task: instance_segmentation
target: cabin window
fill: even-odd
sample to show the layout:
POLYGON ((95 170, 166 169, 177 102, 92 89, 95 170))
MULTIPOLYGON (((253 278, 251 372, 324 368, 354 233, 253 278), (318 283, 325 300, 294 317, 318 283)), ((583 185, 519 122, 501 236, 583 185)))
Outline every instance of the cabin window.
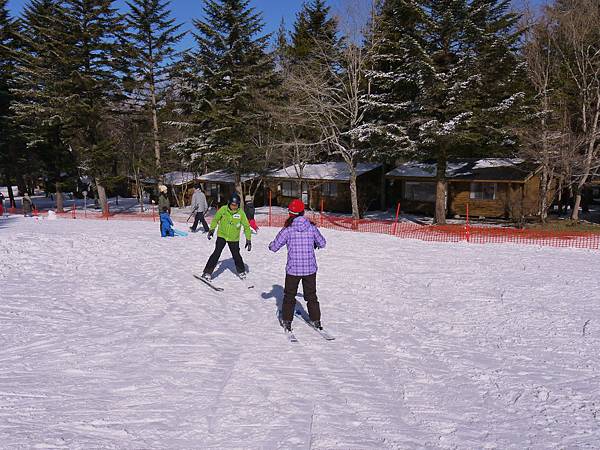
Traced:
POLYGON ((433 182, 412 182, 406 181, 404 187, 404 199, 410 201, 435 202, 436 194, 436 184, 433 182))
POLYGON ((215 183, 207 183, 206 186, 206 192, 210 197, 214 198, 218 197, 219 189, 219 185, 215 183))
POLYGON ((483 183, 475 182, 470 184, 470 199, 477 200, 495 200, 497 191, 497 183, 483 183))
POLYGON ((285 181, 281 183, 281 192, 282 196, 287 197, 300 197, 300 192, 298 188, 298 183, 296 182, 285 181))
POLYGON ((321 187, 321 192, 322 196, 329 197, 337 197, 338 193, 338 190, 337 183, 324 183, 321 187))

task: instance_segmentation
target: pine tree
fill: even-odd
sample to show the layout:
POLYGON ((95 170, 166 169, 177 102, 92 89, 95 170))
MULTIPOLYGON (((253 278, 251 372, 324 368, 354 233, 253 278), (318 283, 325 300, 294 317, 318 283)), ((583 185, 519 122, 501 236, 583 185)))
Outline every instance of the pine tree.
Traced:
POLYGON ((372 69, 369 73, 369 93, 364 99, 369 111, 369 125, 365 131, 374 147, 384 147, 392 139, 408 150, 413 150, 423 158, 434 158, 438 162, 436 216, 437 223, 445 223, 445 176, 448 156, 480 156, 513 150, 516 142, 507 125, 514 121, 523 92, 524 71, 518 56, 517 45, 520 34, 515 31, 518 16, 510 11, 510 0, 383 0, 378 8, 371 37, 372 57, 372 69))
POLYGON ((204 0, 204 20, 194 20, 196 31, 194 35, 197 48, 186 57, 183 65, 181 93, 184 100, 181 105, 182 119, 172 123, 188 133, 186 139, 174 145, 175 149, 186 158, 192 167, 201 165, 204 160, 229 167, 236 174, 237 188, 241 193, 240 175, 243 171, 248 170, 258 151, 254 137, 256 129, 265 119, 265 101, 270 95, 275 82, 273 58, 266 53, 269 36, 260 36, 263 25, 261 16, 248 6, 249 0, 204 0))
POLYGON ((310 60, 312 58, 319 57, 323 54, 328 54, 335 51, 340 43, 337 36, 338 28, 337 22, 330 14, 330 7, 326 5, 325 0, 312 0, 308 3, 304 3, 301 9, 297 15, 291 35, 291 43, 288 49, 288 53, 289 57, 293 63, 310 60))
POLYGON ((16 35, 19 24, 10 17, 7 6, 7 0, 0 0, 0 182, 4 181, 9 188, 9 193, 11 197, 11 203, 14 204, 10 188, 12 181, 21 178, 18 164, 17 151, 18 131, 15 126, 11 109, 14 104, 14 95, 11 91, 15 86, 14 68, 16 64, 15 53, 19 44, 16 35))
POLYGON ((387 0, 380 3, 375 9, 366 45, 369 51, 370 68, 367 72, 368 91, 362 100, 366 107, 367 125, 364 129, 363 138, 374 148, 380 159, 391 159, 402 153, 406 155, 415 151, 417 132, 414 128, 415 117, 420 111, 419 97, 421 88, 431 76, 431 63, 424 49, 425 43, 421 30, 426 18, 422 10, 412 0, 387 0))
POLYGON ((70 65, 70 50, 72 43, 66 27, 68 19, 58 0, 33 0, 24 10, 20 38, 21 44, 16 71, 18 75, 18 85, 14 90, 16 97, 13 107, 17 123, 29 150, 40 163, 41 174, 48 184, 55 186, 57 208, 59 212, 63 210, 62 184, 76 182, 76 161, 64 138, 65 117, 63 107, 64 85, 74 67, 70 65))
POLYGON ((124 26, 122 17, 113 6, 113 0, 65 0, 64 5, 67 21, 65 29, 70 32, 70 55, 68 64, 75 68, 65 82, 62 96, 64 112, 66 119, 65 136, 70 145, 78 155, 80 166, 94 178, 101 206, 105 212, 107 207, 104 182, 113 175, 117 157, 111 137, 111 131, 107 120, 113 112, 114 105, 122 95, 121 81, 126 70, 123 37, 124 26))
POLYGON ((129 59, 135 82, 134 90, 138 95, 138 100, 147 111, 152 123, 153 141, 157 174, 161 175, 161 137, 158 118, 161 99, 161 91, 165 88, 174 65, 179 54, 174 47, 183 37, 186 33, 178 33, 182 24, 176 24, 174 19, 169 17, 169 1, 163 2, 156 0, 135 0, 127 3, 131 11, 127 16, 127 24, 129 28, 129 39, 132 49, 132 53, 129 59))

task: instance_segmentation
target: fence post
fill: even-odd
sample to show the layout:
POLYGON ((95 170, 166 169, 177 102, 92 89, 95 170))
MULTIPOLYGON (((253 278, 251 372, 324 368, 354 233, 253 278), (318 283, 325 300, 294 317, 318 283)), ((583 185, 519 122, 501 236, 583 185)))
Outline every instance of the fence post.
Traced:
POLYGON ((320 224, 322 227, 323 223, 324 205, 324 200, 325 199, 321 198, 321 211, 320 224))
POLYGON ((466 227, 465 225, 466 241, 469 242, 470 242, 470 234, 469 215, 469 204, 467 201, 466 208, 466 227))
POLYGON ((272 223, 272 192, 273 191, 269 190, 269 204, 268 223, 270 227, 272 223))
POLYGON ((395 235, 396 233, 397 223, 399 218, 400 210, 400 202, 398 202, 397 207, 396 213, 395 220, 392 231, 392 235, 395 235))
POLYGON ((76 208, 75 199, 72 206, 72 212, 71 210, 72 216, 73 217, 71 218, 76 219, 76 208))

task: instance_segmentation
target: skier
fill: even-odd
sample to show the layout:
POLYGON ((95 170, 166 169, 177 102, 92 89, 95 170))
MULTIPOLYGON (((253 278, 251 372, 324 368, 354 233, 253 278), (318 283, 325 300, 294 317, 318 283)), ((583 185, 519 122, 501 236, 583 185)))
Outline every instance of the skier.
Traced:
POLYGON ((251 229, 244 211, 239 208, 241 201, 240 196, 236 192, 229 198, 228 204, 219 209, 211 222, 210 229, 207 236, 209 240, 213 237, 215 230, 218 227, 217 239, 214 251, 210 257, 204 269, 202 277, 205 281, 211 282, 212 274, 219 260, 221 254, 226 244, 228 245, 234 260, 238 276, 242 279, 246 278, 245 266, 240 253, 239 241, 241 228, 243 227, 246 240, 245 247, 248 251, 251 251, 251 229))
POLYGON ((258 226, 255 220, 255 207, 253 203, 253 197, 248 194, 245 198, 245 202, 244 211, 248 219, 251 228, 256 232, 258 231, 258 226))
POLYGON ((4 210, 4 200, 5 198, 3 193, 1 191, 0 193, 0 216, 3 216, 4 210))
POLYGON ((163 209, 160 214, 161 234, 162 237, 168 237, 166 236, 172 237, 176 235, 173 229, 173 222, 169 214, 167 207, 163 207, 163 209))
POLYGON ((35 207, 28 193, 25 193, 22 200, 23 212, 25 217, 32 216, 32 211, 35 207))
POLYGON ((302 281, 304 298, 307 302, 309 317, 315 328, 322 330, 320 308, 316 292, 316 281, 317 265, 314 249, 326 247, 326 241, 315 225, 304 217, 304 203, 299 199, 293 199, 288 206, 289 216, 285 223, 283 228, 269 245, 271 251, 276 252, 286 244, 288 251, 282 315, 282 325, 286 331, 291 332, 291 325, 293 318, 299 282, 302 281))
POLYGON ((201 222, 203 226, 205 232, 209 232, 209 227, 205 219, 205 215, 208 210, 208 205, 206 197, 201 188, 200 184, 196 184, 194 193, 192 197, 192 208, 195 213, 195 217, 193 225, 189 230, 195 233, 197 230, 198 223, 201 222))

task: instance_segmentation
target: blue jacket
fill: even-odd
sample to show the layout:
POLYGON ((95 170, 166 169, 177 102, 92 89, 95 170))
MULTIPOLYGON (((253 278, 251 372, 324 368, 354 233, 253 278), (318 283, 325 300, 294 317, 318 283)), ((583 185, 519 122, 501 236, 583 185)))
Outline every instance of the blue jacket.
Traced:
POLYGON ((170 236, 174 236, 174 231, 172 227, 173 226, 173 222, 170 216, 167 212, 161 212, 160 214, 161 236, 163 237, 170 236))

